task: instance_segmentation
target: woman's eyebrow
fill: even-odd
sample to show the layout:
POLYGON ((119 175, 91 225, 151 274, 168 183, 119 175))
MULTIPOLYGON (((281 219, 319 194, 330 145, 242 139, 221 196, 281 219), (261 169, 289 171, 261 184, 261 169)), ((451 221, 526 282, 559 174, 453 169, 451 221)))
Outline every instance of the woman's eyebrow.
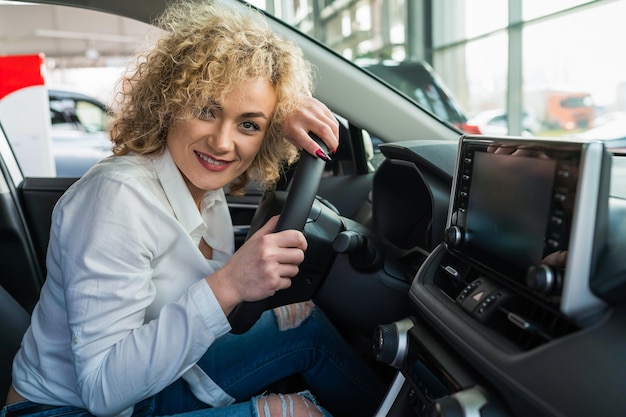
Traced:
POLYGON ((222 105, 216 100, 212 99, 210 100, 209 101, 209 106, 213 108, 222 109, 222 105))
POLYGON ((254 118, 258 117, 266 119, 268 119, 268 115, 267 117, 263 112, 246 112, 248 113, 244 113, 240 116, 245 117, 254 118))

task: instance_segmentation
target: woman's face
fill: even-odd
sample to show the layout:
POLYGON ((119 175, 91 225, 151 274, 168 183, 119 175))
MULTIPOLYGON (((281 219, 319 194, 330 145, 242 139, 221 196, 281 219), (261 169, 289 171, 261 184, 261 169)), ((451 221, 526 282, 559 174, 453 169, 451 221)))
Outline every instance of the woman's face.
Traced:
POLYGON ((220 102, 207 103, 205 107, 194 112, 197 117, 177 121, 170 128, 167 135, 167 146, 175 163, 182 174, 197 204, 205 191, 218 189, 228 184, 248 169, 260 148, 266 133, 271 116, 277 101, 276 92, 269 80, 260 79, 243 83, 220 102))

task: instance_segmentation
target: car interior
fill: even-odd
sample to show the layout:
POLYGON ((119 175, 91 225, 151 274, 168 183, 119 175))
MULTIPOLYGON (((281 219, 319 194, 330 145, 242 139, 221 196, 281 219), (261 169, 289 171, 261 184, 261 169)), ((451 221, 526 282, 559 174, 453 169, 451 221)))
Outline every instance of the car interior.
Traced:
MULTIPOLYGON (((273 29, 297 42, 319 73, 315 96, 330 107, 340 120, 340 146, 330 162, 309 164, 306 154, 287 173, 274 191, 263 193, 252 186, 244 196, 227 196, 238 246, 273 214, 296 217, 290 228, 302 228, 310 245, 292 288, 229 317, 235 332, 244 332, 265 308, 311 299, 324 310, 348 341, 388 383, 388 391, 375 417, 434 416, 569 417, 626 415, 626 261, 626 199, 611 191, 626 184, 614 169, 615 161, 626 156, 624 141, 469 135, 421 110, 410 99, 307 36, 268 15, 273 29)), ((79 178, 23 178, 5 132, 0 128, 0 257, 3 271, 0 275, 0 393, 9 390, 11 363, 45 280, 45 258, 52 209, 59 196, 79 178)), ((61 3, 119 14, 147 22, 166 2, 162 0, 136 3, 114 0, 66 0, 61 3)))

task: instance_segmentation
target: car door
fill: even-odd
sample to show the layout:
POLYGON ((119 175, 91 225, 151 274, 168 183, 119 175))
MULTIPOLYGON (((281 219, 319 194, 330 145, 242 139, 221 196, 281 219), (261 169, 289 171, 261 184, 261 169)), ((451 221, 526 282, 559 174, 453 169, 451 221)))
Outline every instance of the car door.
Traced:
POLYGON ((30 203, 24 205, 23 190, 18 188, 24 182, 21 173, 3 129, 0 128, 0 252, 3 272, 0 276, 0 285, 16 299, 30 313, 38 298, 39 292, 45 276, 42 261, 41 244, 36 241, 36 236, 26 220, 30 216, 36 216, 39 223, 46 222, 47 214, 26 213, 25 206, 30 206, 34 209, 46 210, 42 201, 47 200, 49 196, 53 199, 64 185, 60 184, 64 179, 49 179, 56 184, 48 184, 42 188, 42 192, 27 192, 30 203), (47 186, 58 191, 46 191, 47 186))

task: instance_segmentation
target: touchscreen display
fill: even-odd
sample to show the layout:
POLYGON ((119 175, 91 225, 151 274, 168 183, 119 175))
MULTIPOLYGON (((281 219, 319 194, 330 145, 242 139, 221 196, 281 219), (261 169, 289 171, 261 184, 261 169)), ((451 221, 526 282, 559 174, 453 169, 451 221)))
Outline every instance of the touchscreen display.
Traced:
POLYGON ((589 283, 607 241, 608 231, 608 212, 611 159, 603 143, 544 138, 529 139, 518 137, 490 137, 483 135, 465 135, 460 140, 444 243, 451 254, 460 256, 486 277, 516 285, 552 304, 557 305, 569 318, 603 304, 590 290, 589 283))
POLYGON ((492 153, 488 151, 475 151, 474 156, 471 189, 468 204, 466 223, 466 248, 471 255, 483 258, 483 262, 489 264, 494 257, 510 262, 524 270, 529 266, 540 264, 544 253, 547 219, 550 208, 556 165, 555 159, 526 157, 522 155, 492 153))

